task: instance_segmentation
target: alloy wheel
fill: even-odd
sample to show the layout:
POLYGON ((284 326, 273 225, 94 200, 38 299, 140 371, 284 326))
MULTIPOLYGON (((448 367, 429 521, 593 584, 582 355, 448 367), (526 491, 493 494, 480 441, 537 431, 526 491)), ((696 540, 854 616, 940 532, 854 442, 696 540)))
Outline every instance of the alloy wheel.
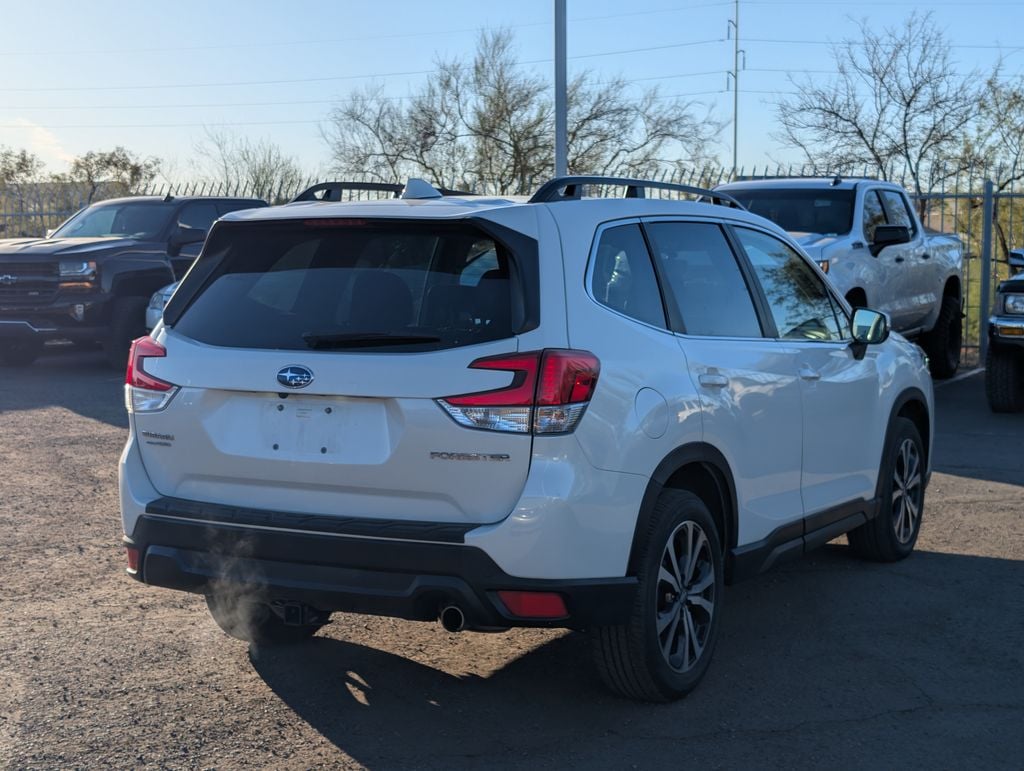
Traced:
POLYGON ((667 542, 661 558, 656 586, 656 626, 661 653, 669 667, 678 673, 687 672, 697 664, 707 644, 712 628, 712 620, 715 610, 715 573, 711 543, 700 525, 692 521, 684 521, 673 531, 667 542))
POLYGON ((900 544, 906 544, 911 541, 916 531, 922 507, 923 487, 920 452, 916 443, 908 438, 903 440, 898 450, 894 467, 891 506, 891 510, 896 537, 900 544))

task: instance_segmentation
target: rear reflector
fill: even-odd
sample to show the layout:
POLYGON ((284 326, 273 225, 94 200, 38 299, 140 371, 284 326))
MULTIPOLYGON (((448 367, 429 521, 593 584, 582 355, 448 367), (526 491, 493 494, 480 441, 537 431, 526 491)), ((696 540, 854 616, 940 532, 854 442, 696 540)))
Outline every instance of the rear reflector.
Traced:
POLYGON ((558 619, 568 617, 568 612, 563 598, 559 593, 549 592, 525 591, 497 591, 498 596, 511 615, 521 618, 543 618, 558 619))
POLYGON ((133 547, 126 547, 128 568, 128 571, 134 573, 138 571, 140 554, 139 550, 133 547))
POLYGON ((600 367, 597 357, 586 351, 549 349, 480 359, 470 363, 470 368, 508 371, 513 373, 512 382, 503 388, 449 397, 437 400, 444 410, 458 423, 467 427, 499 431, 542 434, 568 433, 574 430, 592 396, 597 383, 600 367))

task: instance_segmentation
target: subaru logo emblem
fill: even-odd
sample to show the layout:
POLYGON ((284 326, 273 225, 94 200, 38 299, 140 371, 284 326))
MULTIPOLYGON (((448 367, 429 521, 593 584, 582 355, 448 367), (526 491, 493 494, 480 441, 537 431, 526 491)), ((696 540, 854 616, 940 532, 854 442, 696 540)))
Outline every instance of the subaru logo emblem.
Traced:
POLYGON ((312 371, 305 367, 300 365, 291 365, 281 369, 277 374, 277 379, 279 383, 287 388, 295 389, 307 387, 313 380, 314 378, 312 371))
POLYGON ((8 286, 12 285, 18 281, 17 276, 6 274, 1 276, 0 277, 0 285, 8 286))

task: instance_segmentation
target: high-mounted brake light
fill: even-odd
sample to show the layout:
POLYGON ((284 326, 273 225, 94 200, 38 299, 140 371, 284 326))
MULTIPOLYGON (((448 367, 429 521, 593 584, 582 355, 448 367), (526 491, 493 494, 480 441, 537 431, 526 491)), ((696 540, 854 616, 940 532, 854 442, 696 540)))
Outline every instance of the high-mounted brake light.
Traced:
POLYGON ((132 342, 129 353, 125 379, 126 389, 126 406, 129 412, 151 412, 163 409, 178 391, 177 386, 147 373, 144 368, 145 359, 166 357, 167 353, 163 345, 147 336, 139 338, 132 342))
POLYGON ((568 433, 574 430, 593 395, 600 369, 599 361, 593 354, 583 351, 550 349, 539 351, 478 359, 470 364, 470 368, 508 371, 514 373, 511 384, 499 389, 444 398, 437 401, 453 419, 461 425, 473 428, 520 433, 549 434, 568 433))

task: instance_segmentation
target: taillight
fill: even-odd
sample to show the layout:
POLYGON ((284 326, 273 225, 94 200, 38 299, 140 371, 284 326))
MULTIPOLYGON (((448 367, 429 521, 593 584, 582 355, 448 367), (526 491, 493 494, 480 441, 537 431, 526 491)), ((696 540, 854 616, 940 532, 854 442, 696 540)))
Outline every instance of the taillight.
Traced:
POLYGON ((593 354, 583 351, 549 349, 540 351, 478 359, 470 364, 470 368, 508 371, 513 373, 512 382, 504 388, 438 399, 439 403, 457 423, 472 428, 521 433, 550 434, 571 432, 576 427, 594 392, 600 369, 599 361, 593 354))
POLYGON ((178 390, 175 385, 151 375, 145 371, 144 365, 145 359, 166 357, 166 348, 149 336, 139 338, 132 342, 129 353, 125 380, 126 388, 126 406, 129 412, 151 412, 163 409, 170 401, 178 390))

